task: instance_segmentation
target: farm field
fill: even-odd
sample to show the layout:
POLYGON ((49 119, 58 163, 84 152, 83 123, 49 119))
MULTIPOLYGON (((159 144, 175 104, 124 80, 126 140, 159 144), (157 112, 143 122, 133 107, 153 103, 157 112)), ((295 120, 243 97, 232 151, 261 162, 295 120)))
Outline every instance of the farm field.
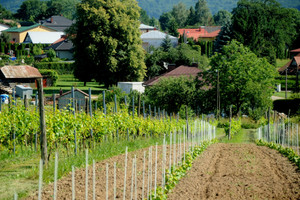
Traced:
POLYGON ((187 173, 186 177, 182 178, 171 194, 168 199, 172 200, 201 199, 300 199, 300 174, 296 166, 290 163, 288 159, 284 157, 274 150, 253 144, 231 144, 219 143, 212 145, 200 156, 195 161, 191 170, 187 173))

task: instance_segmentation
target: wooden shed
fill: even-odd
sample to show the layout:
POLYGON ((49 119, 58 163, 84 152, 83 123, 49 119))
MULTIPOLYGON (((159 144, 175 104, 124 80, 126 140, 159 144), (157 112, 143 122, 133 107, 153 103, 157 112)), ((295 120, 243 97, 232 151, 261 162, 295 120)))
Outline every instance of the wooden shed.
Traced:
POLYGON ((20 85, 29 86, 33 88, 37 87, 36 86, 35 80, 38 78, 42 78, 42 76, 37 68, 28 65, 24 65, 10 66, 7 65, 0 68, 0 84, 4 86, 15 87, 16 85, 20 85))
MULTIPOLYGON (((88 100, 89 95, 81 90, 79 89, 74 89, 74 98, 75 100, 76 110, 82 110, 82 111, 86 110, 87 106, 88 100)), ((57 98, 58 100, 58 109, 64 109, 68 107, 68 105, 70 105, 72 101, 72 91, 69 91, 64 93, 57 98)))

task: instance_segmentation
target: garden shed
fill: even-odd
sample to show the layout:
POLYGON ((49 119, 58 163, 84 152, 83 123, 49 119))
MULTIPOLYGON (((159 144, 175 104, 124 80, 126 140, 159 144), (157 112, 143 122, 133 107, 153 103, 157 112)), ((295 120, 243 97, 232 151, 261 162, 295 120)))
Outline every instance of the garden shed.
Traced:
POLYGON ((135 90, 141 93, 144 93, 145 89, 144 85, 143 87, 143 82, 118 82, 118 87, 122 89, 125 93, 129 94, 131 90, 135 90))
MULTIPOLYGON (((81 90, 76 88, 75 90, 74 88, 74 96, 75 100, 76 110, 86 110, 87 106, 88 100, 89 95, 81 90)), ((69 91, 64 93, 57 98, 58 100, 58 109, 64 109, 68 107, 68 106, 72 101, 72 91, 69 91)))
POLYGON ((33 88, 37 87, 36 86, 35 81, 37 78, 42 78, 42 76, 37 68, 31 67, 33 66, 26 65, 8 66, 8 65, 0 68, 0 85, 7 86, 14 88, 16 85, 20 85, 29 86, 33 88))

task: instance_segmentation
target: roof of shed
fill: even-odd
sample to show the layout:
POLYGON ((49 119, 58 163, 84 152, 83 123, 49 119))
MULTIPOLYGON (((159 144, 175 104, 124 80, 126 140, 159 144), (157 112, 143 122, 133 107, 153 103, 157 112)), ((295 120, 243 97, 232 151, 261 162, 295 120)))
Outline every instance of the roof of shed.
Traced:
POLYGON ((17 26, 9 28, 9 29, 4 30, 4 32, 22 32, 29 31, 31 29, 41 26, 45 27, 54 31, 56 31, 55 29, 39 24, 35 24, 30 26, 25 26, 17 27, 17 26))
POLYGON ((62 35, 64 35, 64 32, 28 32, 26 38, 29 37, 30 37, 32 43, 35 44, 40 44, 38 43, 45 44, 51 44, 61 38, 62 35))
POLYGON ((185 66, 181 65, 183 66, 180 66, 171 71, 161 75, 153 78, 149 80, 144 82, 144 85, 149 86, 156 84, 158 81, 159 83, 159 79, 168 77, 172 77, 189 76, 196 77, 201 70, 200 69, 196 67, 185 66))
POLYGON ((146 29, 148 30, 149 29, 155 30, 156 28, 152 26, 146 25, 141 23, 139 27, 139 29, 143 29, 141 30, 146 29))
MULTIPOLYGON (((76 88, 74 90, 75 93, 76 91, 79 92, 88 97, 89 95, 81 90, 76 88)), ((59 98, 71 93, 73 91, 70 91, 72 90, 68 91, 64 93, 60 96, 57 98, 59 98)))
POLYGON ((295 53, 299 52, 300 54, 300 48, 292 50, 289 52, 295 52, 295 53))
POLYGON ((287 74, 292 74, 292 75, 297 73, 297 69, 300 70, 300 54, 299 54, 295 56, 294 55, 293 59, 292 59, 278 70, 279 73, 283 75, 284 73, 285 75, 285 71, 287 68, 287 74), (293 61, 294 60, 295 60, 297 66, 295 67, 292 65, 293 61))
POLYGON ((31 67, 33 66, 23 65, 20 65, 16 66, 4 66, 0 68, 0 69, 5 77, 6 78, 42 78, 42 76, 37 68, 31 67))
MULTIPOLYGON (((159 31, 157 30, 152 30, 154 31, 150 31, 146 33, 144 33, 141 35, 141 39, 163 39, 165 38, 167 34, 159 31)), ((177 39, 176 37, 169 35, 169 38, 172 39, 177 39)))

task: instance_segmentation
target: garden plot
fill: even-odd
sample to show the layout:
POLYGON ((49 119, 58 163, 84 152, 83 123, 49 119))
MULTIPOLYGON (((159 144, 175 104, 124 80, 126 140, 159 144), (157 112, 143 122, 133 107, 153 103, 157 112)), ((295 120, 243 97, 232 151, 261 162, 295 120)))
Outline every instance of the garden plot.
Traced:
POLYGON ((202 199, 282 199, 300 199, 300 174, 296 166, 276 151, 271 149, 253 144, 223 144, 219 143, 210 146, 203 154, 196 159, 191 170, 187 174, 176 186, 170 194, 168 199, 173 200, 202 199))

